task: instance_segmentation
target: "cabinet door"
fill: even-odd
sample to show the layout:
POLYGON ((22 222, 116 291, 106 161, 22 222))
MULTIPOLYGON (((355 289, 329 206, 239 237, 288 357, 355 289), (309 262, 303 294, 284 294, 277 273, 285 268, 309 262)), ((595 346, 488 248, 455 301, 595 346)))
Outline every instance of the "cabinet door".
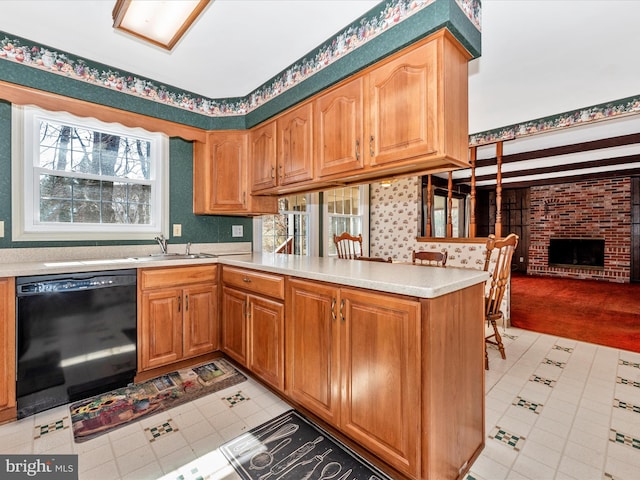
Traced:
POLYGON ((278 184, 283 185, 309 180, 313 179, 313 162, 312 139, 313 135, 312 120, 312 103, 307 103, 283 115, 277 119, 278 152, 278 184))
POLYGON ((318 165, 318 176, 324 176, 362 169, 364 165, 364 149, 369 147, 363 142, 363 78, 358 78, 328 93, 321 95, 315 102, 316 157, 318 165))
POLYGON ((184 307, 183 318, 183 357, 190 357, 212 352, 218 349, 217 308, 217 289, 215 285, 208 284, 184 288, 183 293, 183 303, 184 307))
POLYGON ((284 390, 284 306, 282 302, 272 300, 262 297, 251 295, 248 298, 249 361, 247 367, 254 373, 258 375, 265 381, 274 387, 282 391, 284 390))
POLYGON ((250 134, 250 140, 249 157, 251 174, 251 188, 252 192, 258 191, 276 186, 276 122, 272 121, 252 130, 250 134))
POLYGON ((14 278, 4 278, 0 280, 0 421, 10 420, 16 418, 16 396, 15 387, 16 383, 15 354, 16 343, 15 336, 15 328, 16 324, 15 319, 15 295, 14 278))
POLYGON ((369 89, 369 148, 371 157, 369 163, 373 165, 380 165, 413 157, 432 154, 438 150, 437 139, 437 44, 432 41, 374 70, 368 75, 369 89))
POLYGON ((145 370, 172 363, 182 358, 182 289, 161 289, 142 293, 141 320, 141 331, 139 335, 139 344, 141 348, 139 358, 141 366, 139 370, 145 370))
POLYGON ((208 145, 211 156, 211 167, 209 171, 210 191, 210 210, 214 212, 233 211, 242 211, 247 209, 247 176, 246 172, 247 152, 247 132, 222 132, 209 134, 208 145))
POLYGON ((286 390, 288 395, 325 420, 336 425, 339 418, 340 381, 339 328, 339 290, 333 286, 301 280, 291 280, 288 285, 286 320, 286 390))
POLYGON ((343 341, 343 393, 340 427, 349 436, 378 455, 399 470, 414 476, 418 474, 419 463, 418 459, 420 432, 419 415, 417 409, 420 404, 420 304, 416 301, 364 291, 341 289, 345 317, 343 341))
POLYGON ((247 334, 247 294, 227 287, 223 288, 221 309, 222 351, 244 366, 247 366, 247 345, 248 341, 247 334))

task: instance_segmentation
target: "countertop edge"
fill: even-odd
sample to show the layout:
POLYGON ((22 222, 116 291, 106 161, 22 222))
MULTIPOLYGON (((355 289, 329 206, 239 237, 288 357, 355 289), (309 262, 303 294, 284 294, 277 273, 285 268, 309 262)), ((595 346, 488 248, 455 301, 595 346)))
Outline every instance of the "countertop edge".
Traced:
POLYGON ((178 267, 215 264, 219 264, 251 269, 306 279, 383 292, 421 298, 434 298, 484 282, 489 278, 489 274, 481 270, 456 268, 446 268, 341 260, 333 258, 307 257, 284 255, 238 254, 211 258, 176 260, 137 261, 131 258, 114 259, 17 263, 0 265, 0 277, 31 276, 83 272, 146 268, 178 267))

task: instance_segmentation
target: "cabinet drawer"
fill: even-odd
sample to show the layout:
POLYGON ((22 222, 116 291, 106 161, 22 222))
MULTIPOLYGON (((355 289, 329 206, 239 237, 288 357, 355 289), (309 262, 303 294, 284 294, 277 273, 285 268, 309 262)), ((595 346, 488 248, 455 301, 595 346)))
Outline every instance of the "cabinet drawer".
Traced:
POLYGON ((281 299, 284 299, 284 277, 251 270, 242 269, 224 266, 223 268, 222 277, 224 284, 247 290, 253 293, 261 294, 281 299))
POLYGON ((179 285, 199 283, 215 282, 217 277, 217 265, 202 265, 204 266, 182 267, 158 268, 147 268, 139 270, 139 276, 138 280, 139 288, 144 290, 154 288, 172 287, 179 285))

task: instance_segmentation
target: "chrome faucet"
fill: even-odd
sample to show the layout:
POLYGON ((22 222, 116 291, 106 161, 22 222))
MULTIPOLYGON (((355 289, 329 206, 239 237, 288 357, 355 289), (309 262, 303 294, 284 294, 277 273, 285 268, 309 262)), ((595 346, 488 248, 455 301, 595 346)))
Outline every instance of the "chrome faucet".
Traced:
POLYGON ((166 254, 167 252, 167 244, 168 240, 165 238, 163 234, 162 233, 159 237, 155 237, 155 239, 159 245, 161 250, 162 254, 166 254))
POLYGON ((190 255, 191 242, 187 242, 185 252, 186 255, 190 255))

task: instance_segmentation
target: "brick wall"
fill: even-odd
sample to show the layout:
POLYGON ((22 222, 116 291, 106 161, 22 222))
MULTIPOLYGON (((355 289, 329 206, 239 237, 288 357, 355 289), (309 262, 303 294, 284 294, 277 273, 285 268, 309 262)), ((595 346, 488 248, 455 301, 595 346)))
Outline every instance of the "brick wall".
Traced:
POLYGON ((528 274, 540 275, 603 280, 621 282, 630 282, 631 192, 631 182, 629 177, 587 181, 546 186, 531 187, 530 192, 531 209, 530 214, 530 240, 528 274), (548 251, 550 237, 558 238, 587 237, 605 239, 605 256, 604 269, 548 267, 548 251))

